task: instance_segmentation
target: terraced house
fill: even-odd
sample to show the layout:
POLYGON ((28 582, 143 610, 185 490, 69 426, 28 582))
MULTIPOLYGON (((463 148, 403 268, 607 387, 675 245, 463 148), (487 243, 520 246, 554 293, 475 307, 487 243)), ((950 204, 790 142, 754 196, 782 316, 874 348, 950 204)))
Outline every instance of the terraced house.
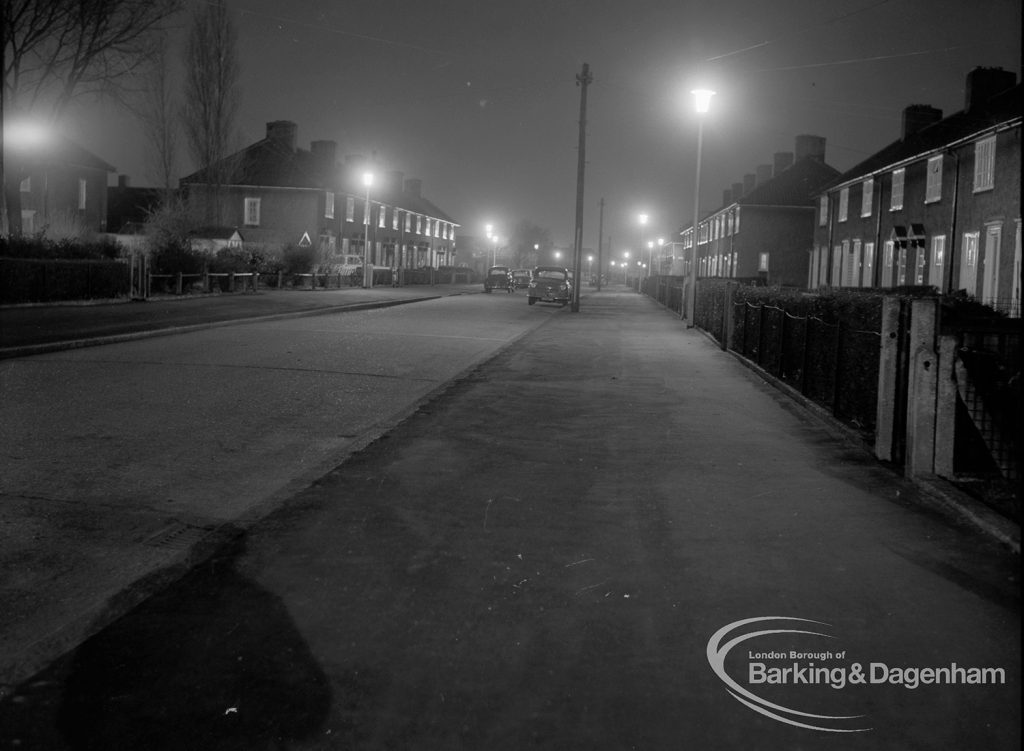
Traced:
MULTIPOLYGON (((723 204, 698 222, 697 251, 698 277, 760 278, 771 284, 802 286, 807 278, 808 258, 814 241, 815 195, 840 173, 825 162, 825 138, 813 135, 796 136, 794 152, 779 152, 773 155, 773 164, 760 166, 723 193, 723 204)), ((691 251, 694 237, 692 224, 681 232, 681 242, 674 244, 681 253, 682 263, 673 262, 673 274, 687 273, 686 259, 691 251)))
POLYGON ((406 268, 438 267, 455 264, 457 223, 422 195, 422 182, 417 179, 407 179, 398 171, 378 172, 368 192, 361 178, 370 167, 364 159, 351 158, 339 163, 335 141, 312 141, 308 151, 297 147, 297 125, 290 121, 267 122, 265 138, 215 164, 181 179, 181 186, 190 198, 205 205, 216 203, 220 212, 214 223, 241 232, 247 243, 277 249, 288 247, 317 247, 322 265, 341 265, 347 253, 364 257, 367 252, 373 265, 406 268))
POLYGON ((1014 73, 995 68, 975 68, 966 78, 965 109, 945 118, 940 110, 927 105, 911 105, 904 110, 901 138, 838 177, 818 197, 814 251, 808 281, 811 288, 824 285, 849 287, 931 285, 944 292, 962 291, 1012 315, 1020 316, 1021 228, 1020 201, 1021 157, 1021 88, 1014 73))

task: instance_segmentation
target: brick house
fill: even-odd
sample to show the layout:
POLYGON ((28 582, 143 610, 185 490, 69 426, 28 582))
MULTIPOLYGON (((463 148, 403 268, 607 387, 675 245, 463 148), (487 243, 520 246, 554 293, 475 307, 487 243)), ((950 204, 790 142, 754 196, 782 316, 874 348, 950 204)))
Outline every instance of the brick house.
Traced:
POLYGON ((32 139, 6 138, 4 142, 4 164, 10 234, 33 234, 55 226, 72 233, 77 231, 102 232, 106 231, 108 174, 116 171, 114 167, 71 140, 55 134, 46 138, 32 139))
MULTIPOLYGON (((361 185, 365 161, 350 158, 343 164, 337 162, 335 141, 312 141, 309 151, 296 147, 297 125, 289 121, 267 122, 265 138, 226 158, 220 166, 229 177, 221 182, 220 216, 215 218, 215 225, 240 229, 247 243, 280 250, 288 246, 317 247, 323 266, 341 265, 346 254, 363 255, 367 245, 365 236, 366 188, 361 185)), ((376 175, 370 190, 370 256, 374 265, 412 267, 445 265, 455 258, 455 222, 422 196, 421 180, 405 180, 401 173, 391 171, 384 176, 376 175)), ((181 179, 181 186, 191 201, 210 201, 212 172, 205 168, 181 179)))
MULTIPOLYGON (((813 245, 814 232, 815 196, 840 173, 825 162, 825 139, 818 136, 800 134, 795 141, 795 152, 775 153, 773 165, 763 165, 724 192, 722 205, 698 223, 697 276, 705 277, 761 278, 771 284, 803 286, 807 278, 808 255, 813 245)), ((681 231, 682 241, 672 244, 681 261, 672 262, 672 274, 685 274, 693 239, 693 224, 681 231)))
POLYGON ((929 105, 913 105, 904 109, 901 138, 838 177, 819 196, 809 285, 892 287, 906 285, 931 285, 945 292, 960 291, 1019 316, 1021 248, 1020 197, 1021 155, 1021 90, 1014 73, 998 69, 975 68, 967 77, 965 109, 948 117, 929 105))

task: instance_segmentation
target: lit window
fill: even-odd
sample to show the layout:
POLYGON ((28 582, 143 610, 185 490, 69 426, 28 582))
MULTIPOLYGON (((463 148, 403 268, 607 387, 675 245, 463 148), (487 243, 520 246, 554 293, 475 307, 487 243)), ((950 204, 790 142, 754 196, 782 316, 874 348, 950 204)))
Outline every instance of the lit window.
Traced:
POLYGON ((353 222, 354 218, 355 202, 353 197, 350 196, 346 198, 346 213, 345 220, 348 222, 353 222))
POLYGON ((78 183, 78 210, 86 210, 87 190, 87 182, 85 178, 79 178, 78 183))
POLYGON ((378 227, 382 228, 386 228, 386 215, 387 209, 384 205, 380 205, 378 212, 378 227))
POLYGON ((994 169, 996 137, 992 136, 975 144, 974 185, 974 192, 993 189, 994 185, 994 169))
POLYGON ((735 220, 734 233, 739 233, 740 229, 740 210, 738 207, 735 212, 735 220))
POLYGON ((862 203, 860 216, 864 217, 868 217, 872 214, 873 192, 874 179, 867 179, 862 184, 862 203))
POLYGON ((259 226, 260 222, 260 208, 261 198, 244 198, 244 217, 245 225, 250 226, 259 226))
POLYGON ((926 186, 925 203, 935 202, 941 200, 942 186, 942 176, 943 158, 941 154, 930 158, 927 163, 927 179, 926 186))
POLYGON ((894 253, 895 243, 891 240, 886 240, 884 246, 883 266, 888 278, 888 276, 892 270, 894 259, 894 253))
POLYGON ((396 208, 395 208, 392 215, 392 230, 399 230, 400 226, 400 211, 396 208))
POLYGON ((905 169, 901 168, 893 171, 892 176, 892 185, 890 209, 894 211, 903 209, 904 195, 905 169))
POLYGON ((847 221, 848 215, 849 193, 849 187, 841 189, 839 197, 838 215, 837 220, 839 222, 843 222, 847 221))
POLYGON ((730 212, 728 215, 727 234, 732 236, 734 229, 734 213, 730 212))
POLYGON ((335 196, 333 192, 325 192, 325 218, 334 219, 335 203, 335 196))
POLYGON ((820 196, 819 203, 819 226, 826 226, 828 222, 828 195, 827 194, 820 196))
POLYGON ((406 211, 405 218, 405 232, 412 232, 412 224, 411 226, 412 218, 412 214, 406 211))
POLYGON ((758 272, 767 272, 769 269, 769 252, 760 252, 759 255, 759 261, 758 272))

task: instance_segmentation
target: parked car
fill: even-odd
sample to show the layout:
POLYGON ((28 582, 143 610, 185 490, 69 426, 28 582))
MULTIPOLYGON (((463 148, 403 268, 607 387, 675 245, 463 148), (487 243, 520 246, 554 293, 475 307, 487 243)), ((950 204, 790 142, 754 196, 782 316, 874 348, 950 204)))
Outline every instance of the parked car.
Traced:
POLYGON ((532 273, 530 269, 513 269, 512 274, 516 289, 528 288, 529 284, 532 279, 532 273))
POLYGON ((485 293, 489 293, 495 289, 510 291, 514 289, 514 285, 509 267, 505 266, 493 266, 488 271, 484 281, 484 289, 485 293))
POLYGON ((559 303, 563 306, 569 303, 572 297, 572 285, 567 268, 554 266, 538 266, 533 271, 533 277, 528 287, 528 304, 533 305, 538 301, 559 303))

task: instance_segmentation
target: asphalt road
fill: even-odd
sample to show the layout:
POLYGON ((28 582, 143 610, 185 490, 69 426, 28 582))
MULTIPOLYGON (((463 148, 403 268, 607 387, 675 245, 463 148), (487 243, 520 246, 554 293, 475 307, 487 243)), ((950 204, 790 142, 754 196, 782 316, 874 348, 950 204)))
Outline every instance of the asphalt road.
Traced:
POLYGON ((419 407, 414 415, 300 492, 210 560, 29 681, 3 706, 8 722, 0 741, 25 748, 558 749, 1019 749, 1020 614, 1017 557, 915 505, 910 486, 792 405, 734 360, 643 297, 610 293, 588 299, 580 315, 559 314, 419 407), (748 643, 763 650, 830 650, 818 664, 1001 667, 1007 682, 991 685, 749 685, 747 642, 729 655, 724 668, 745 686, 819 731, 777 720, 738 701, 709 663, 716 631, 756 616, 770 619, 777 632, 748 643))

